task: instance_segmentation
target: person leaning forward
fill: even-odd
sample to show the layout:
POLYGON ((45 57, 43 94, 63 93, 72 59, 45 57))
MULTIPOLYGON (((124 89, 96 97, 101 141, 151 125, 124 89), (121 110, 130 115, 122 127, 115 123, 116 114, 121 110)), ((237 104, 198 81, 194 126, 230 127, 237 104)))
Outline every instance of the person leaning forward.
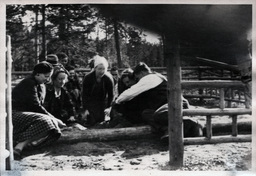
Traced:
POLYGON ((109 108, 113 101, 114 93, 114 83, 113 79, 109 73, 107 73, 108 64, 107 60, 103 57, 97 55, 93 57, 94 63, 94 67, 92 71, 84 77, 82 87, 82 100, 83 108, 85 112, 84 115, 87 116, 88 120, 88 126, 93 126, 97 123, 103 122, 105 119, 105 112, 104 112, 106 108, 109 108))
POLYGON ((24 149, 29 146, 32 147, 38 147, 46 145, 52 143, 58 139, 61 134, 60 127, 66 126, 61 120, 57 119, 53 116, 43 107, 43 103, 45 98, 45 87, 44 83, 48 81, 52 73, 52 65, 44 61, 34 66, 33 73, 28 77, 24 79, 16 86, 14 88, 12 92, 12 117, 13 129, 14 151, 14 159, 21 159, 21 154, 24 149))
POLYGON ((147 123, 148 117, 142 114, 146 113, 147 115, 149 111, 152 112, 149 116, 153 115, 154 111, 167 102, 167 81, 166 77, 156 72, 152 72, 150 68, 144 63, 140 62, 134 69, 133 73, 138 82, 126 90, 116 99, 114 107, 120 112, 123 116, 127 120, 133 124, 147 123))

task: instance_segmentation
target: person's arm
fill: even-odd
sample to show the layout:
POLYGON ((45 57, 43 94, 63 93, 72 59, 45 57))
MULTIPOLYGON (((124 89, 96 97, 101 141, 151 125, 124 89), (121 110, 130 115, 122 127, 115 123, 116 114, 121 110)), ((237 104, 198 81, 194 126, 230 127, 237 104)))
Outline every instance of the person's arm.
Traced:
POLYGON ((139 82, 134 85, 130 88, 126 90, 121 94, 119 96, 116 101, 117 104, 128 101, 132 99, 140 94, 157 86, 162 83, 163 79, 153 74, 152 74, 145 76, 139 80, 139 82))
POLYGON ((107 93, 108 95, 107 108, 110 107, 114 99, 114 80, 108 77, 107 78, 109 79, 106 79, 107 83, 107 93))
POLYGON ((64 98, 64 107, 67 111, 69 115, 69 117, 71 116, 75 116, 75 108, 70 95, 67 90, 62 89, 62 91, 64 98))
POLYGON ((90 92, 89 94, 90 87, 92 83, 89 78, 89 77, 86 76, 86 78, 85 76, 82 84, 82 101, 83 109, 86 110, 87 110, 87 106, 90 99, 90 92))
POLYGON ((41 103, 41 101, 38 96, 38 91, 36 86, 31 82, 27 82, 26 89, 23 90, 26 92, 23 92, 26 97, 25 103, 30 107, 31 111, 40 113, 47 114, 49 113, 43 106, 41 103))

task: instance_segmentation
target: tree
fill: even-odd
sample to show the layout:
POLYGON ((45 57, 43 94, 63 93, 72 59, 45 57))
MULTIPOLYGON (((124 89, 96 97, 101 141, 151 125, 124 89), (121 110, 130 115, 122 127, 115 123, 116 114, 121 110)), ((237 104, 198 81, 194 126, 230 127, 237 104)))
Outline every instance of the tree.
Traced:
POLYGON ((6 31, 7 35, 10 35, 12 40, 12 50, 13 68, 16 70, 29 70, 34 67, 33 66, 35 62, 34 58, 35 56, 30 53, 34 53, 34 48, 32 39, 35 36, 30 33, 31 26, 28 24, 24 25, 22 19, 26 14, 26 10, 25 6, 21 5, 7 5, 6 8, 6 31))

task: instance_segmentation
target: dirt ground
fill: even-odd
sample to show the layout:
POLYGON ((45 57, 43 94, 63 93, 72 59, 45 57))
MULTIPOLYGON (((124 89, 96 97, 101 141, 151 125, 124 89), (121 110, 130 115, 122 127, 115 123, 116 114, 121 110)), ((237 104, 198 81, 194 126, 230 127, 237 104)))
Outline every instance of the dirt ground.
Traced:
MULTIPOLYGON (((73 144, 60 144, 35 151, 27 151, 24 153, 25 157, 20 161, 15 161, 15 170, 24 171, 68 171, 105 170, 117 171, 138 170, 172 170, 168 165, 169 157, 168 146, 160 142, 156 139, 132 140, 109 142, 85 142, 73 144)), ((226 144, 202 145, 195 145, 185 146, 184 151, 184 167, 177 170, 184 171, 251 171, 251 161, 252 157, 251 150, 251 143, 224 143, 226 144)))
MULTIPOLYGON (((235 143, 205 144, 207 145, 184 145, 184 163, 182 168, 174 169, 169 167, 169 157, 168 144, 167 144, 160 140, 159 136, 155 136, 147 139, 140 139, 97 142, 59 143, 50 146, 35 150, 24 150, 22 161, 14 161, 14 170, 19 171, 134 171, 165 171, 169 170, 182 171, 252 171, 252 149, 251 142, 235 143)), ((231 122, 230 117, 216 117, 212 119, 212 123, 219 122, 231 122)), ((251 115, 245 115, 238 118, 238 121, 241 121, 251 119, 251 115)), ((197 119, 204 127, 205 123, 205 118, 199 117, 197 119)))
MULTIPOLYGON (((20 161, 14 161, 15 170, 20 171, 89 171, 87 170, 103 171, 107 170, 114 171, 144 170, 157 170, 161 171, 168 170, 174 170, 168 166, 169 156, 168 145, 160 141, 158 137, 155 137, 150 139, 126 140, 120 141, 98 142, 83 142, 71 144, 60 143, 36 150, 24 150, 24 158, 20 161)), ((184 171, 251 171, 252 149, 251 142, 246 142, 244 143, 224 143, 220 144, 192 145, 184 146, 184 167, 175 170, 184 171)))

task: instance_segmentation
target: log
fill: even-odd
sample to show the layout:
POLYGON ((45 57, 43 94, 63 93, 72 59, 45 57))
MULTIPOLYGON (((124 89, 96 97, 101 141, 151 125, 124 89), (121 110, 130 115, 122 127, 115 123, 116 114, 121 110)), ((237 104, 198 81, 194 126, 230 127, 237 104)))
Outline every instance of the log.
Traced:
POLYGON ((211 144, 223 143, 236 142, 251 142, 252 140, 252 135, 239 135, 236 137, 229 135, 231 136, 214 136, 210 139, 200 137, 192 138, 184 138, 184 145, 194 145, 211 144))
MULTIPOLYGON (((82 130, 71 128, 66 128, 62 131, 62 135, 58 141, 58 143, 69 143, 86 142, 107 141, 115 141, 122 140, 135 139, 150 138, 155 137, 159 138, 160 136, 153 134, 150 126, 137 126, 139 127, 119 128, 97 129, 90 129, 82 130)), ((231 135, 232 131, 232 124, 230 123, 212 123, 212 134, 215 135, 221 135, 226 134, 231 135)), ((240 134, 251 134, 252 130, 252 122, 250 121, 245 121, 241 122, 237 122, 238 132, 240 134)), ((205 133, 205 127, 204 130, 204 135, 205 133)))
POLYGON ((228 115, 236 115, 251 114, 252 112, 252 110, 251 109, 237 108, 229 108, 221 109, 217 108, 213 108, 211 109, 184 109, 183 112, 183 116, 202 116, 213 115, 211 116, 217 115, 221 116, 228 115))
POLYGON ((140 126, 138 127, 118 128, 99 129, 95 129, 79 130, 73 128, 69 129, 64 129, 64 131, 62 131, 62 135, 58 141, 60 143, 74 143, 79 142, 100 141, 113 141, 118 140, 133 139, 144 138, 152 136, 152 131, 150 126, 140 126))

